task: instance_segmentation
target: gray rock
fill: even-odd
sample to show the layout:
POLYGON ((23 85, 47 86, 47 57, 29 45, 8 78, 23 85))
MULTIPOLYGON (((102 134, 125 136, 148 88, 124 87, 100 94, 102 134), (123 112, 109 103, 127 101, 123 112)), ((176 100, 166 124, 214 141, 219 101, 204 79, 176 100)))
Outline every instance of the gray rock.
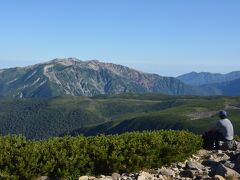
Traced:
POLYGON ((108 180, 113 180, 112 176, 105 176, 107 177, 101 179, 108 180))
POLYGON ((215 175, 213 178, 213 180, 225 180, 225 178, 219 175, 215 175))
POLYGON ((128 178, 128 176, 121 176, 121 180, 127 180, 128 178))
POLYGON ((93 180, 97 178, 93 176, 89 176, 88 179, 89 180, 93 180))
POLYGON ((154 180, 154 176, 147 172, 142 171, 139 175, 137 179, 138 180, 154 180))
POLYGON ((113 173, 112 176, 113 180, 119 180, 121 176, 119 173, 113 173))
POLYGON ((166 168, 161 168, 160 172, 161 174, 166 176, 169 177, 175 177, 175 172, 173 170, 166 168))
POLYGON ((186 164, 186 168, 193 170, 203 170, 205 167, 201 164, 197 162, 192 161, 188 161, 186 164))
POLYGON ((88 180, 88 176, 83 176, 79 177, 79 179, 77 180, 88 180))
POLYGON ((165 180, 163 176, 162 175, 158 175, 158 179, 161 180, 165 180))
POLYGON ((229 161, 227 161, 223 163, 223 165, 229 168, 234 169, 235 165, 235 164, 229 161))
POLYGON ((185 164, 180 162, 178 164, 177 162, 177 167, 180 168, 184 168, 185 166, 185 164))

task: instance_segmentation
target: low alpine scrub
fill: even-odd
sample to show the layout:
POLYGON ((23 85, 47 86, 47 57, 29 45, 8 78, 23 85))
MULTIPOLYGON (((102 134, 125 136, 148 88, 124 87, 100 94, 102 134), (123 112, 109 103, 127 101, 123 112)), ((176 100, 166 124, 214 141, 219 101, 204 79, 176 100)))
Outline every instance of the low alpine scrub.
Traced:
POLYGON ((201 148, 202 141, 200 136, 184 131, 160 130, 162 131, 144 132, 136 132, 126 133, 119 135, 102 135, 90 137, 79 136, 75 137, 66 136, 61 138, 57 137, 41 141, 27 140, 22 136, 0 136, 0 179, 32 179, 41 175, 45 175, 54 178, 76 177, 87 174, 89 175, 106 174, 114 172, 134 172, 143 169, 158 167, 170 163, 184 160, 201 148))

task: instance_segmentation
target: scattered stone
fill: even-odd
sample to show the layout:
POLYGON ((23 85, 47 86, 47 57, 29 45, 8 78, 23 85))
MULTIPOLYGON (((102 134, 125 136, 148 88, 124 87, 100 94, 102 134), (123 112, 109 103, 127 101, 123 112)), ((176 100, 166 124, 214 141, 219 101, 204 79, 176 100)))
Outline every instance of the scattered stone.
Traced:
POLYGON ((216 175, 220 175, 224 177, 235 177, 240 178, 240 174, 234 170, 227 167, 221 164, 219 164, 214 171, 216 175))
POLYGON ((110 176, 106 176, 106 177, 102 179, 106 180, 112 180, 114 179, 110 176))
POLYGON ((215 175, 213 178, 213 180, 225 180, 225 178, 219 175, 215 175))
POLYGON ((142 173, 141 171, 137 179, 138 180, 154 180, 153 174, 152 176, 150 173, 142 171, 142 173))
POLYGON ((158 175, 158 179, 161 180, 165 180, 163 176, 162 175, 158 175))
POLYGON ((222 163, 223 165, 229 168, 234 169, 235 165, 235 164, 229 161, 225 161, 227 162, 222 163))
POLYGON ((93 180, 97 178, 93 176, 89 176, 88 179, 89 180, 93 180))
POLYGON ((185 166, 185 164, 181 162, 179 162, 178 164, 177 162, 177 167, 180 168, 184 168, 185 166))
POLYGON ((203 170, 205 167, 201 164, 198 162, 188 161, 186 164, 186 168, 193 170, 203 170))
POLYGON ((113 173, 111 177, 114 179, 112 180, 119 180, 121 176, 119 173, 113 173))
POLYGON ((161 168, 160 172, 161 174, 166 176, 169 177, 175 177, 175 174, 173 170, 165 168, 161 168))

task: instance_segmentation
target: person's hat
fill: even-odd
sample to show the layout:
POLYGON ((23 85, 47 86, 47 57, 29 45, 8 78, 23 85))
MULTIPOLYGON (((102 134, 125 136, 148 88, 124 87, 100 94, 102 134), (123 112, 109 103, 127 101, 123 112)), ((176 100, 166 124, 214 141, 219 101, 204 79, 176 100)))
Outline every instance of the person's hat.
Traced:
POLYGON ((226 118, 227 116, 227 112, 223 110, 219 111, 219 117, 222 118, 226 118))

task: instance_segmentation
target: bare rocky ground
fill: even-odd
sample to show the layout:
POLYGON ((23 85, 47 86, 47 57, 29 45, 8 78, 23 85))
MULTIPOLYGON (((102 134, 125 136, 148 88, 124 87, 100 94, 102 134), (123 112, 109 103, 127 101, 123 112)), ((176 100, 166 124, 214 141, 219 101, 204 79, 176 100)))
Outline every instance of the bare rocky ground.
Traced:
MULTIPOLYGON (((192 180, 190 179, 199 180, 240 180, 240 149, 235 151, 229 150, 225 151, 221 150, 214 150, 210 151, 201 149, 196 155, 194 155, 190 158, 184 162, 180 162, 171 164, 171 165, 149 170, 141 171, 137 173, 124 173, 122 174, 114 173, 111 175, 101 175, 97 177, 89 176, 83 176, 79 177, 79 180, 192 180)), ((41 177, 40 180, 49 180, 49 177, 41 177)))

